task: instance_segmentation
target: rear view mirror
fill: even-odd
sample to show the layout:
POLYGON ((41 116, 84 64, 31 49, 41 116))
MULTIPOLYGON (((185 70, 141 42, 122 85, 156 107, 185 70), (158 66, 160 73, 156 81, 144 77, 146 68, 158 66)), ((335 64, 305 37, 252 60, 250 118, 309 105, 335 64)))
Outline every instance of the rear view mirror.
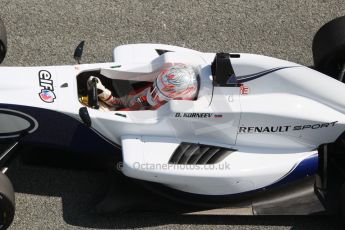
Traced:
POLYGON ((77 62, 79 65, 82 57, 84 47, 85 41, 81 41, 79 45, 76 48, 74 54, 74 58, 77 62))

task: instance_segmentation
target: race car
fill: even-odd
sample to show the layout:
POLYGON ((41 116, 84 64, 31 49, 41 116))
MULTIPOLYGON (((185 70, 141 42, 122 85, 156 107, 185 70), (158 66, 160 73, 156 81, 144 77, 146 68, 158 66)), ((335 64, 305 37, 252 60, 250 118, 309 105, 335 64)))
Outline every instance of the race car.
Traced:
MULTIPOLYGON (((116 47, 113 51, 113 63, 79 64, 84 42, 77 47, 75 55, 78 64, 66 66, 0 67, 0 140, 6 147, 0 157, 0 161, 4 167, 17 145, 22 144, 45 146, 89 154, 117 154, 121 152, 120 160, 112 164, 121 164, 120 173, 156 193, 182 203, 213 207, 250 207, 251 214, 312 214, 333 211, 345 203, 343 136, 345 135, 345 86, 343 82, 345 70, 344 54, 345 48, 345 16, 325 24, 315 35, 313 43, 314 67, 306 67, 295 63, 261 55, 240 53, 205 53, 177 46, 157 44, 133 44, 116 47), (125 96, 143 87, 150 87, 165 66, 173 63, 181 63, 192 67, 198 76, 197 96, 188 100, 170 100, 158 107, 144 108, 113 108, 101 109, 103 102, 99 100, 97 84, 88 85, 90 77, 98 78, 115 96, 125 96), (330 209, 333 203, 339 204, 339 198, 343 204, 330 209)), ((14 213, 14 194, 10 181, 1 173, 0 182, 2 221, 4 228, 11 223, 14 213)), ((0 60, 4 60, 7 49, 5 26, 0 22, 0 60)))

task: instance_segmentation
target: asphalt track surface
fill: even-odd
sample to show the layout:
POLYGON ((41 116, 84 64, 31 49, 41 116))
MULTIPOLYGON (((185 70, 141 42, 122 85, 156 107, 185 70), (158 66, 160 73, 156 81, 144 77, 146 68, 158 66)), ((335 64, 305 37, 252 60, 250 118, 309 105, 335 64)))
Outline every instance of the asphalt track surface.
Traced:
MULTIPOLYGON (((345 12, 345 5, 343 1, 242 1, 238 0, 226 1, 167 1, 89 1, 82 0, 40 1, 0 0, 0 14, 7 27, 8 33, 8 56, 3 65, 12 66, 51 65, 74 64, 72 56, 75 46, 82 40, 86 41, 83 63, 112 61, 111 53, 114 47, 123 44, 144 42, 172 44, 208 52, 220 51, 257 53, 280 58, 307 65, 312 65, 311 43, 314 34, 321 25, 345 12)), ((133 228, 172 229, 300 229, 339 229, 338 223, 334 217, 321 216, 313 217, 286 216, 262 217, 232 216, 184 216, 159 212, 141 212, 118 215, 94 215, 92 208, 107 183, 107 173, 100 171, 92 172, 62 168, 29 165, 16 160, 8 173, 16 190, 17 213, 11 229, 129 229, 133 228)))

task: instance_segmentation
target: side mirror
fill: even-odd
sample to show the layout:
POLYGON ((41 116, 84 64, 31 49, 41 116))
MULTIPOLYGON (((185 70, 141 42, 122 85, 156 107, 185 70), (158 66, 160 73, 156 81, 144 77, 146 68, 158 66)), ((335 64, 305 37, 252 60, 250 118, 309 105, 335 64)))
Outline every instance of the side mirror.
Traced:
POLYGON ((7 49, 7 38, 6 29, 4 24, 2 20, 0 18, 0 64, 2 63, 6 55, 7 49))
POLYGON ((79 65, 82 57, 84 47, 85 41, 81 41, 79 45, 76 48, 74 54, 74 58, 77 62, 79 65))

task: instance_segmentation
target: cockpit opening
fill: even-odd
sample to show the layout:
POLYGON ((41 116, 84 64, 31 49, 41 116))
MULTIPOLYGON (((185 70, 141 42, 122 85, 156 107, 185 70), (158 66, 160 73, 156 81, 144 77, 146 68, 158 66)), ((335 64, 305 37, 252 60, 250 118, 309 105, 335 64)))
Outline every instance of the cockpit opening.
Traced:
POLYGON ((195 70, 190 66, 182 64, 166 64, 160 70, 150 73, 146 73, 130 72, 106 69, 87 71, 80 73, 77 77, 78 93, 79 101, 83 104, 90 107, 104 111, 114 111, 155 110, 170 100, 196 100, 200 85, 200 81, 199 76, 195 70))

